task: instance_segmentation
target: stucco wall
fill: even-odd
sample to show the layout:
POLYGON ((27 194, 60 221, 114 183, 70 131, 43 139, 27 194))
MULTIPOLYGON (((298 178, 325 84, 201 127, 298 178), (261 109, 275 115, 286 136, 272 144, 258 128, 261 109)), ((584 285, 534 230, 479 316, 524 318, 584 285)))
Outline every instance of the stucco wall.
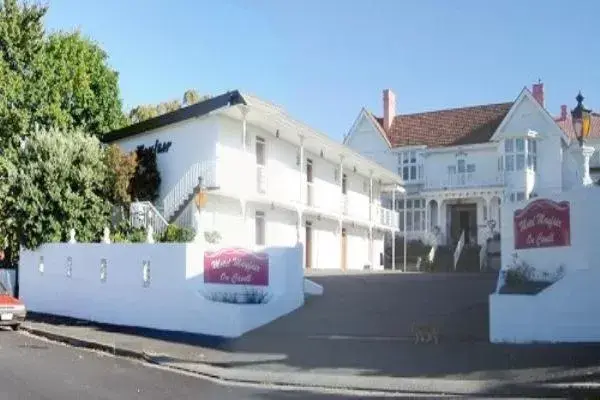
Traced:
POLYGON ((303 304, 302 246, 265 248, 269 256, 269 285, 267 289, 273 298, 266 304, 228 304, 207 300, 202 294, 216 286, 222 287, 224 291, 236 290, 241 291, 242 287, 236 285, 205 285, 203 279, 203 250, 201 246, 189 244, 45 244, 35 251, 22 251, 20 262, 20 295, 29 310, 114 324, 189 332, 227 337, 236 337, 295 309, 303 304), (143 284, 143 260, 150 260, 150 285, 146 288, 143 284), (107 260, 107 275, 105 283, 100 280, 100 267, 102 258, 107 260), (72 275, 68 278, 66 270, 68 256, 72 258, 72 275), (43 274, 39 270, 40 257, 43 257, 43 274))
MULTIPOLYGON (((579 188, 550 197, 554 202, 568 201, 570 205, 570 246, 515 250, 513 216, 515 210, 524 208, 528 202, 502 203, 501 248, 502 271, 506 270, 514 254, 540 272, 554 273, 560 265, 564 266, 565 276, 551 286, 536 295, 519 295, 493 294, 490 298, 490 340, 495 343, 504 341, 522 343, 537 341, 600 341, 600 323, 590 316, 596 315, 600 297, 596 284, 600 278, 600 270, 596 262, 600 257, 600 248, 597 244, 596 228, 600 223, 600 215, 594 211, 600 201, 600 187, 579 188)), ((502 283, 502 275, 499 276, 498 288, 502 283)))
POLYGON ((162 143, 171 141, 171 145, 166 153, 157 153, 157 162, 161 177, 161 182, 158 199, 162 200, 188 170, 192 164, 202 161, 215 160, 218 128, 214 119, 209 117, 200 119, 192 119, 119 140, 115 142, 125 151, 133 151, 140 145, 153 146, 157 140, 162 143))

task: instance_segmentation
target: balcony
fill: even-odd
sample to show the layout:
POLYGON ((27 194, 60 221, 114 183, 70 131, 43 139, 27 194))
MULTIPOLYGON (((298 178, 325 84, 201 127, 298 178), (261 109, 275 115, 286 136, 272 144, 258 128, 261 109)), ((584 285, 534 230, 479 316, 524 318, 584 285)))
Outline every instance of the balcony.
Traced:
POLYGON ((392 227, 398 229, 399 229, 399 213, 390 209, 386 208, 376 205, 372 205, 372 209, 373 221, 377 224, 384 226, 392 227))
MULTIPOLYGON (((258 164, 253 161, 236 160, 235 163, 222 160, 203 161, 193 165, 165 198, 164 204, 165 214, 172 215, 178 210, 189 197, 198 183, 201 176, 204 186, 215 189, 227 196, 251 199, 256 201, 273 202, 292 207, 299 206, 308 207, 317 212, 369 221, 369 202, 367 198, 353 192, 343 195, 339 186, 316 179, 316 182, 307 182, 295 169, 271 167, 258 164)), ((398 228, 398 214, 388 209, 373 205, 372 214, 372 221, 380 225, 398 228)))
POLYGON ((470 188, 496 186, 502 186, 504 183, 503 174, 496 172, 491 173, 473 172, 466 172, 462 173, 447 173, 441 176, 426 177, 425 182, 424 190, 440 190, 451 189, 470 188))

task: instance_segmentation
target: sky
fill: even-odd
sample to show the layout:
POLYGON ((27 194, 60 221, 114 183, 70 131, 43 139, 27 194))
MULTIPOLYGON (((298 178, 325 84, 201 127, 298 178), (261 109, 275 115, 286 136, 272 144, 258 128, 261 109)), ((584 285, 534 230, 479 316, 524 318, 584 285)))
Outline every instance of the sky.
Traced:
POLYGON ((552 114, 558 114, 562 103, 574 108, 576 94, 581 89, 587 107, 600 111, 600 41, 598 37, 597 19, 600 14, 600 0, 578 0, 575 9, 565 0, 505 0, 501 2, 474 0, 212 0, 47 0, 50 9, 44 22, 48 31, 78 29, 95 41, 108 53, 110 66, 118 71, 124 110, 139 105, 180 98, 186 89, 194 88, 202 94, 216 95, 234 89, 247 92, 284 107, 290 115, 337 140, 346 135, 363 106, 377 115, 382 114, 382 90, 391 88, 397 96, 397 112, 401 114, 514 100, 523 88, 541 80, 545 87, 546 106, 552 114))

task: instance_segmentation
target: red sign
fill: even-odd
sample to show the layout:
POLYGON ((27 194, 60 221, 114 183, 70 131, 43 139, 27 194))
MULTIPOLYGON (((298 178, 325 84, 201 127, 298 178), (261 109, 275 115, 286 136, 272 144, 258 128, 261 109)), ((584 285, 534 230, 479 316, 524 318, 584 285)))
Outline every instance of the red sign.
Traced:
POLYGON ((548 199, 538 199, 530 203, 523 209, 516 210, 514 214, 514 225, 515 249, 541 248, 548 247, 570 246, 570 207, 569 202, 565 201, 558 203, 548 199))
POLYGON ((246 285, 267 286, 269 281, 269 273, 268 255, 265 253, 258 253, 240 248, 229 248, 211 252, 207 250, 204 254, 204 283, 210 283, 223 284, 246 285))

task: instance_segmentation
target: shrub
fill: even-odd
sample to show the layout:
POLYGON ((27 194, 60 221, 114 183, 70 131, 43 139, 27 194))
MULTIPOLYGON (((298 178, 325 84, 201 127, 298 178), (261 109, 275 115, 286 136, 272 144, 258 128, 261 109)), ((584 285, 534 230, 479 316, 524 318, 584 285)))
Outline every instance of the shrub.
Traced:
POLYGON ((160 242, 181 243, 190 242, 194 239, 195 234, 194 230, 188 228, 184 228, 174 224, 169 224, 166 230, 162 234, 159 239, 160 242))
POLYGON ((157 157, 156 148, 150 147, 138 146, 136 150, 137 164, 130 187, 131 192, 131 196, 134 200, 155 202, 158 198, 161 179, 157 164, 157 157))

